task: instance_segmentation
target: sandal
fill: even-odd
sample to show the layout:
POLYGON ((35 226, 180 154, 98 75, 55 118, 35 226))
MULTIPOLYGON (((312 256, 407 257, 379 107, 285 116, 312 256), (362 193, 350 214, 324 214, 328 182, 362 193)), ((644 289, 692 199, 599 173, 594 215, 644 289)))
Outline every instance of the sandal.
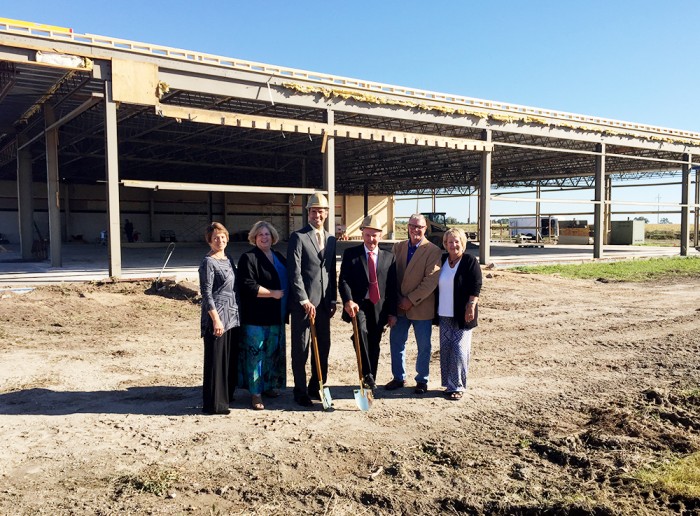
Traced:
POLYGON ((264 410, 264 407, 265 408, 260 395, 253 395, 251 401, 251 405, 254 410, 264 410))
POLYGON ((454 401, 461 400, 463 396, 463 392, 459 391, 457 391, 449 393, 448 398, 450 400, 454 401))

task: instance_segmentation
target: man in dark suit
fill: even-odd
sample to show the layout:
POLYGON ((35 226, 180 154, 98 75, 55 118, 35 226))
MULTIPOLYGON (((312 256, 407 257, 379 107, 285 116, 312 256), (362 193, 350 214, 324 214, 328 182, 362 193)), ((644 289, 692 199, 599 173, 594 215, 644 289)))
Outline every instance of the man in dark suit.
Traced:
POLYGON ((349 248, 343 253, 339 281, 339 291, 344 307, 342 318, 349 323, 352 317, 357 318, 361 347, 361 360, 365 387, 374 390, 382 335, 386 325, 392 326, 396 323, 397 303, 396 266, 393 253, 379 249, 378 244, 382 236, 382 227, 375 214, 364 218, 361 228, 363 244, 349 248))
POLYGON ((323 383, 327 380, 328 359, 330 348, 330 318, 335 314, 337 297, 336 260, 336 238, 324 230, 324 223, 328 215, 328 201, 323 194, 314 194, 309 199, 307 206, 309 224, 300 230, 291 234, 288 245, 287 258, 287 266, 289 282, 289 300, 288 305, 291 317, 291 357, 294 382, 294 399, 301 406, 312 406, 311 396, 320 400, 319 387, 319 380, 314 361, 312 358, 310 381, 306 384, 306 364, 309 355, 310 333, 310 318, 314 318, 317 336, 323 383))

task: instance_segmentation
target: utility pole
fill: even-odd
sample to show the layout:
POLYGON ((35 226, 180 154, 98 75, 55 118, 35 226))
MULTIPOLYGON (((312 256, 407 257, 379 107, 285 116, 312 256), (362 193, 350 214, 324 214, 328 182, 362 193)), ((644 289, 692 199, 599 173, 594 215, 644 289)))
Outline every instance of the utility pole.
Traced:
POLYGON ((661 223, 660 222, 660 200, 661 196, 659 195, 657 195, 657 224, 661 223))

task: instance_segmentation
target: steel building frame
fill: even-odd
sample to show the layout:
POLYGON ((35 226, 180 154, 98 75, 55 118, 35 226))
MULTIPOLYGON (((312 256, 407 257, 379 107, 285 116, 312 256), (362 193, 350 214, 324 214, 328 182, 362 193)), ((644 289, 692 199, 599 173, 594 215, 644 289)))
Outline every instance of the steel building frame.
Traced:
MULTIPOLYGON (((680 176, 683 193, 677 204, 685 230, 680 252, 687 255, 689 215, 699 202, 690 203, 690 170, 699 168, 700 137, 698 133, 445 94, 281 67, 171 48, 0 20, 0 180, 17 180, 23 255, 26 249, 32 202, 27 183, 46 182, 50 200, 56 196, 57 183, 86 184, 107 181, 110 226, 119 223, 118 185, 189 189, 212 187, 212 191, 283 192, 374 195, 480 192, 480 262, 488 263, 491 187, 591 186, 596 190, 594 257, 602 257, 604 211, 609 202, 604 189, 609 178, 632 179, 680 176)), ((110 274, 120 276, 118 231, 110 231, 110 274)), ((60 266, 60 245, 51 245, 52 263, 60 266)), ((54 223, 60 208, 58 198, 49 214, 54 223)), ((51 229, 52 242, 61 235, 51 229)))

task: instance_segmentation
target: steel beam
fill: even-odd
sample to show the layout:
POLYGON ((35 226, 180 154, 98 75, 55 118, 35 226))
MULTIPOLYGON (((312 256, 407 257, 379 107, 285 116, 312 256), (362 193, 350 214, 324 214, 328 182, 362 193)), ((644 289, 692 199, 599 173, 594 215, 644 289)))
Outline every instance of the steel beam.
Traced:
POLYGON ((153 181, 129 180, 122 180, 121 183, 124 187, 129 187, 147 189, 155 191, 162 190, 187 191, 222 192, 254 193, 275 194, 297 194, 310 195, 314 193, 326 193, 328 191, 311 188, 269 187, 259 186, 237 185, 179 182, 153 181))

